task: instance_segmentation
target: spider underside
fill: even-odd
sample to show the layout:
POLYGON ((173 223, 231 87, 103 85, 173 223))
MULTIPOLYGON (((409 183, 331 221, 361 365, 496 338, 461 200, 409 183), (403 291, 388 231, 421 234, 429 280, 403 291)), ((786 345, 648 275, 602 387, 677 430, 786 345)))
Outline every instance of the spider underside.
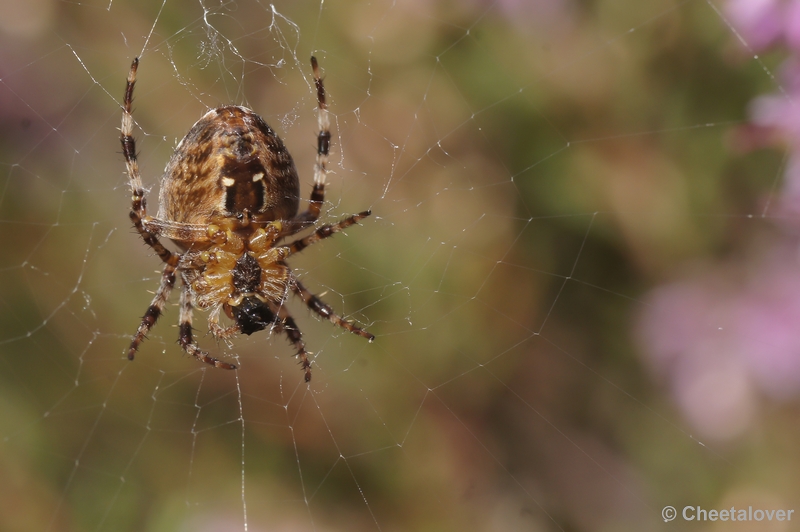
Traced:
POLYGON ((165 263, 160 285, 130 344, 127 357, 132 360, 142 341, 160 316, 179 275, 181 280, 179 327, 179 343, 185 352, 202 361, 222 369, 236 369, 235 365, 214 358, 198 347, 193 337, 192 314, 194 307, 209 312, 208 328, 216 339, 226 339, 238 333, 249 334, 269 328, 284 333, 293 345, 308 382, 311 378, 311 363, 300 331, 284 304, 290 291, 299 296, 311 310, 346 330, 373 341, 375 336, 337 315, 334 310, 302 285, 285 261, 308 246, 354 224, 371 214, 369 210, 346 218, 337 223, 324 225, 305 237, 283 245, 280 241, 312 225, 319 217, 324 195, 331 135, 324 88, 315 57, 311 59, 317 95, 319 128, 313 186, 307 210, 299 213, 299 179, 292 159, 281 140, 259 115, 242 106, 224 106, 209 111, 190 130, 176 148, 162 176, 158 217, 147 216, 145 195, 138 167, 131 109, 139 59, 132 60, 123 103, 121 142, 132 194, 131 220, 140 236, 165 263), (173 240, 180 252, 170 251, 160 242, 160 236, 173 240), (219 321, 223 311, 233 325, 223 326, 219 321))

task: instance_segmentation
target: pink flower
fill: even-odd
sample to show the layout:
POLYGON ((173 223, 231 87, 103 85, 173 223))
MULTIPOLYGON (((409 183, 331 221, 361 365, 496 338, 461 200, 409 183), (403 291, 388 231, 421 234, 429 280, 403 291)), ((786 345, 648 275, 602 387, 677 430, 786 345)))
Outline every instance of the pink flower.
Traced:
POLYGON ((796 50, 800 50, 800 1, 792 0, 786 7, 784 15, 784 28, 786 41, 789 46, 796 50))
POLYGON ((775 43, 781 35, 783 29, 782 18, 783 4, 778 0, 730 0, 726 6, 726 13, 732 26, 738 32, 751 48, 757 51, 765 49, 775 43))
MULTIPOLYGON (((751 123, 757 128, 751 133, 763 137, 764 144, 777 143, 788 146, 790 153, 784 173, 783 188, 774 214, 784 218, 783 226, 795 230, 800 229, 800 60, 790 59, 783 65, 779 76, 785 92, 757 97, 751 102, 749 112, 751 123)), ((798 6, 797 12, 800 17, 800 0, 792 5, 798 6)), ((797 35, 800 39, 800 30, 797 35)))
POLYGON ((743 272, 725 265, 714 266, 690 279, 663 286, 652 292, 648 299, 648 306, 641 316, 639 335, 643 349, 654 371, 663 377, 680 407, 699 433, 718 439, 734 438, 750 426, 762 395, 778 401, 800 396, 800 265, 792 242, 772 249, 759 263, 743 272))

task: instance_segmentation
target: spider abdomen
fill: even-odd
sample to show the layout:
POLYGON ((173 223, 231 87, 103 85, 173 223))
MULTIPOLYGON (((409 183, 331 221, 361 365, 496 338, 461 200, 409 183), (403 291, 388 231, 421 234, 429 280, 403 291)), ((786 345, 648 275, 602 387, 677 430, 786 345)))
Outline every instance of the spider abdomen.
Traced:
POLYGON ((299 203, 299 181, 293 160, 281 140, 262 118, 249 109, 238 106, 224 106, 210 111, 197 121, 177 147, 165 169, 161 185, 159 218, 184 224, 207 224, 216 218, 241 215, 246 212, 256 221, 288 220, 297 214, 299 203))

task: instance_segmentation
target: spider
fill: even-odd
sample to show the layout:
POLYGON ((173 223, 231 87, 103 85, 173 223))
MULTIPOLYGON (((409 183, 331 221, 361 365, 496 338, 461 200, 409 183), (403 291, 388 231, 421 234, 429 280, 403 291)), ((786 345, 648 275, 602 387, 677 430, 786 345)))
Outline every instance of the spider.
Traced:
POLYGON ((286 263, 286 259, 310 245, 343 230, 372 214, 369 210, 348 217, 335 224, 322 225, 311 234, 288 243, 280 242, 312 225, 319 217, 323 201, 331 136, 324 86, 315 57, 310 57, 317 96, 319 128, 313 186, 307 210, 299 213, 299 181, 294 162, 282 141, 260 116, 248 108, 229 105, 210 110, 198 120, 177 146, 162 175, 159 212, 155 218, 147 214, 145 194, 138 167, 131 109, 139 59, 132 60, 124 96, 120 138, 132 195, 131 219, 137 232, 165 264, 159 286, 130 343, 127 356, 131 360, 161 314, 179 275, 182 282, 180 297, 179 343, 185 352, 203 362, 224 369, 236 369, 236 365, 219 360, 200 349, 193 338, 192 315, 194 307, 208 312, 208 328, 217 340, 229 338, 238 333, 249 334, 268 328, 284 333, 294 347, 308 383, 311 378, 311 363, 300 331, 285 305, 289 292, 295 293, 315 313, 348 331, 372 341, 374 336, 336 314, 331 307, 303 286, 286 263), (171 239, 180 251, 172 252, 161 243, 160 237, 171 239), (223 311, 232 324, 224 326, 219 323, 223 311))

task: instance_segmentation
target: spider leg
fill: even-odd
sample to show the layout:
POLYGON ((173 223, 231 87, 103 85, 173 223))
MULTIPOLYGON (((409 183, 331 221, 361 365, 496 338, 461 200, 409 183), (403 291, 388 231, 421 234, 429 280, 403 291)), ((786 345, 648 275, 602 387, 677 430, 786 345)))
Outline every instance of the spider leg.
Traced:
POLYGON ((285 333, 287 337, 297 351, 296 355, 300 360, 301 366, 305 374, 305 382, 311 381, 311 363, 308 357, 309 353, 305 350, 305 344, 302 339, 302 334, 292 316, 283 304, 276 304, 274 303, 269 305, 271 310, 277 317, 275 324, 275 330, 285 333))
POLYGON ((292 286, 292 290, 299 296, 309 308, 322 317, 327 319, 336 325, 350 332, 366 338, 371 342, 375 339, 374 335, 354 325, 350 322, 342 318, 334 312, 332 308, 302 285, 299 280, 293 277, 292 286))
POLYGON ((238 333, 241 329, 238 325, 234 325, 226 327, 222 327, 219 322, 220 312, 222 305, 219 305, 210 312, 208 320, 209 328, 216 340, 223 340, 231 337, 238 333))
POLYGON ((180 301, 180 309, 179 342, 184 351, 201 361, 219 368, 226 369, 236 369, 236 365, 230 364, 219 360, 210 356, 199 348, 193 339, 192 328, 192 306, 188 286, 185 282, 182 286, 180 301))
POLYGON ((309 203, 308 209, 294 218, 287 230, 287 235, 298 231, 310 223, 316 221, 319 217, 324 197, 331 136, 330 129, 330 124, 323 81, 320 75, 319 67, 316 58, 312 56, 311 60, 318 105, 318 122, 319 132, 317 138, 317 155, 314 170, 314 181, 309 203))
POLYGON ((320 227, 315 231, 306 237, 294 241, 281 247, 286 247, 290 250, 286 257, 301 251, 310 245, 341 231, 355 224, 362 219, 370 215, 371 211, 368 210, 348 217, 335 224, 327 224, 320 227))
POLYGON ((146 208, 146 200, 138 165, 135 140, 132 135, 133 131, 133 121, 131 110, 139 59, 135 58, 132 63, 128 76, 123 103, 123 111, 121 125, 121 134, 120 138, 132 195, 132 209, 130 213, 130 217, 137 231, 143 239, 145 243, 151 247, 166 264, 170 261, 173 254, 161 244, 156 234, 149 231, 145 228, 145 224, 148 219, 146 208))
POLYGON ((160 285, 150 305, 145 313, 139 326, 131 341, 127 356, 129 360, 133 360, 139 346, 143 341, 160 316, 174 286, 175 282, 175 272, 178 261, 178 255, 172 255, 164 268, 160 285))

